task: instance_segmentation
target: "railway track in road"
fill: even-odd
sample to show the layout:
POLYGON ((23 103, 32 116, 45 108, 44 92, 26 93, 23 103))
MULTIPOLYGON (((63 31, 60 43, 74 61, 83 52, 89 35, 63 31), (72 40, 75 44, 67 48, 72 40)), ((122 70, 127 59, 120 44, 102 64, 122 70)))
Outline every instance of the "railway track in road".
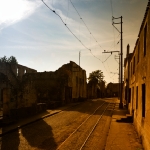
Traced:
POLYGON ((57 150, 68 150, 72 149, 77 150, 81 150, 85 148, 86 144, 90 138, 91 136, 94 132, 97 126, 100 122, 104 116, 107 110, 108 111, 109 109, 109 113, 113 111, 115 104, 114 102, 104 102, 96 108, 94 112, 87 117, 70 135, 58 146, 57 150))

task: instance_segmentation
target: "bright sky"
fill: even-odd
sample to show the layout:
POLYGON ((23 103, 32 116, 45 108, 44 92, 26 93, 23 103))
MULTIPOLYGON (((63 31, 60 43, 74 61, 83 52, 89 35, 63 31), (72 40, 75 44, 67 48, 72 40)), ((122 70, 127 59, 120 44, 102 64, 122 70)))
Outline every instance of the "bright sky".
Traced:
MULTIPOLYGON (((105 78, 104 78, 107 83, 112 82, 118 82, 118 62, 114 59, 119 53, 113 53, 113 55, 101 53, 105 50, 108 51, 120 50, 120 43, 117 44, 120 39, 119 33, 112 25, 112 16, 117 17, 123 16, 123 48, 124 56, 125 58, 127 44, 130 43, 130 50, 132 53, 136 41, 146 8, 148 0, 72 0, 43 0, 49 7, 57 12, 73 33, 95 56, 100 59, 97 59, 72 35, 57 15, 56 15, 45 6, 41 0, 0 0, 0 57, 6 56, 9 57, 12 55, 16 57, 19 63, 20 64, 35 69, 39 72, 46 71, 55 71, 64 64, 69 63, 69 61, 73 61, 79 64, 79 51, 81 51, 80 66, 85 69, 88 77, 90 72, 97 70, 102 70, 104 74, 105 78), (74 5, 88 28, 85 26, 71 3, 71 1, 74 5), (88 30, 88 29, 92 32, 92 36, 88 30), (112 1, 112 10, 111 7, 111 1, 112 1)), ((120 30, 120 24, 115 26, 120 30)))

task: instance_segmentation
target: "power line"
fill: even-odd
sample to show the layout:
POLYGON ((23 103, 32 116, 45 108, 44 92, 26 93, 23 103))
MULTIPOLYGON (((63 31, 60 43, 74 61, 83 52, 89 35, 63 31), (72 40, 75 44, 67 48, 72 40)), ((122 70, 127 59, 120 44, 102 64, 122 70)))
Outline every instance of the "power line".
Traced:
POLYGON ((96 43, 98 43, 99 47, 103 49, 102 47, 98 42, 90 30, 85 22, 81 16, 79 12, 71 0, 70 1, 72 5, 76 11, 79 17, 82 21, 83 23, 86 27, 90 34, 90 36, 91 34, 96 43))
MULTIPOLYGON (((89 29, 87 25, 81 16, 79 12, 71 0, 70 1, 72 5, 76 11, 79 17, 80 18, 87 29, 89 32, 91 36, 92 34, 92 36, 96 43, 98 43, 98 46, 103 49, 102 46, 101 46, 93 35, 91 31, 89 29)), ((89 52, 94 56, 94 57, 102 62, 105 69, 109 75, 110 76, 110 75, 107 70, 104 64, 105 61, 107 61, 107 60, 110 56, 108 58, 104 61, 103 61, 97 57, 92 53, 92 51, 89 52)), ((106 64, 108 65, 108 63, 106 64)), ((109 68, 110 67, 108 67, 108 68, 109 68)), ((110 78, 111 78, 112 77, 110 77, 110 78)))
MULTIPOLYGON (((90 51, 91 55, 93 55, 93 57, 94 57, 100 61, 101 61, 106 71, 109 74, 109 77, 110 77, 110 75, 107 70, 106 67, 105 67, 104 62, 100 58, 97 57, 92 53, 91 49, 88 48, 86 45, 84 45, 84 43, 71 30, 64 21, 61 16, 56 11, 51 8, 44 1, 44 0, 41 0, 43 3, 48 9, 51 10, 53 13, 55 13, 60 19, 62 22, 66 27, 69 31, 83 45, 83 47, 85 47, 85 49, 86 49, 90 51)), ((93 38, 96 40, 92 34, 93 38)), ((102 48, 99 44, 100 47, 102 48)), ((86 24, 85 24, 86 25, 86 24)), ((87 27, 88 28, 88 27, 87 27)), ((90 31, 90 30, 89 31, 90 31)), ((91 33, 91 32, 90 32, 91 33)), ((97 42, 97 41, 96 41, 97 42)), ((106 61, 106 60, 105 61, 106 61)))
MULTIPOLYGON (((108 61, 107 63, 106 61, 107 65, 109 71, 110 73, 110 68, 108 64, 108 61)), ((106 56, 105 54, 105 58, 106 60, 106 56)))
POLYGON ((82 41, 75 35, 67 25, 63 20, 59 14, 54 10, 50 8, 44 1, 45 0, 41 0, 45 5, 45 6, 49 7, 48 8, 49 9, 58 16, 66 27, 74 36, 87 50, 91 51, 92 50, 88 48, 88 47, 84 45, 82 41))
POLYGON ((94 57, 102 62, 101 59, 100 59, 94 55, 91 51, 91 49, 90 49, 85 45, 83 43, 71 30, 63 20, 59 14, 54 10, 49 7, 44 1, 45 0, 41 0, 45 5, 45 6, 49 8, 47 9, 49 9, 58 16, 66 27, 73 35, 86 49, 90 51, 90 52, 94 57))
POLYGON ((107 61, 112 54, 108 56, 103 62, 103 63, 107 61))
MULTIPOLYGON (((116 44, 113 45, 113 43, 111 47, 110 45, 110 48, 107 50, 109 51, 113 49, 114 47, 120 43, 120 39, 116 44)), ((120 34, 119 33, 119 35, 120 35, 120 34)))
POLYGON ((111 5, 112 17, 113 15, 113 9, 112 0, 110 0, 111 5))

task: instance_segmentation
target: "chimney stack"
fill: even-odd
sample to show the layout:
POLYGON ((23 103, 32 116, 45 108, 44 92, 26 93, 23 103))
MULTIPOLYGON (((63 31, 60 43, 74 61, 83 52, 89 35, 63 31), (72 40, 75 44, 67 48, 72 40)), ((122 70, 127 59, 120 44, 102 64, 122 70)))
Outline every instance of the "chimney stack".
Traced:
POLYGON ((127 47, 127 51, 126 56, 127 58, 130 52, 130 45, 128 43, 127 47))

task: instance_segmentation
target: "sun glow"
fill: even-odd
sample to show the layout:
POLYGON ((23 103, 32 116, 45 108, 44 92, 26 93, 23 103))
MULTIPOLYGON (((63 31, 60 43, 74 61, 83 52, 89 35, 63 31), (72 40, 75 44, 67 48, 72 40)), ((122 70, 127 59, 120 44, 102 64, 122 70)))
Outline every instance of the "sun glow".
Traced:
POLYGON ((0 0, 0 25, 4 24, 7 25, 11 24, 24 18, 32 13, 36 8, 39 4, 39 3, 32 1, 32 2, 28 0, 0 0))

